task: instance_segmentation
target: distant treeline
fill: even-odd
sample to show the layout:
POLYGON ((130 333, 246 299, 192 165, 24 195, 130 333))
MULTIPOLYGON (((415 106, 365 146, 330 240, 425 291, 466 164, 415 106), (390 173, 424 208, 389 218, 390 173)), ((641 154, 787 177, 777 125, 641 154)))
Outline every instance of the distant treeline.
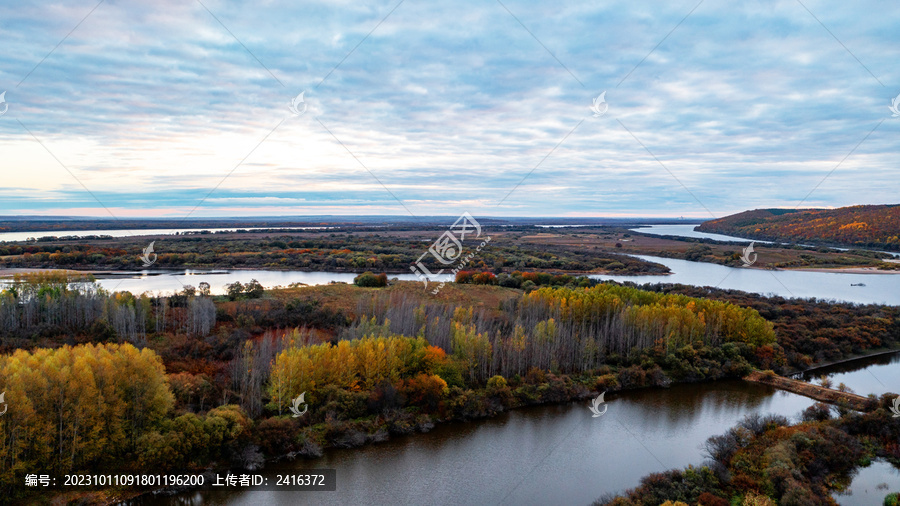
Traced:
MULTIPOLYGON (((198 236, 174 236, 156 240, 154 268, 250 268, 312 270, 355 272, 372 271, 409 273, 411 264, 418 261, 427 248, 421 241, 332 233, 316 237, 304 238, 286 235, 262 239, 225 239, 214 235, 198 236)), ((471 268, 497 272, 526 269, 575 271, 584 272, 598 269, 619 273, 665 273, 669 271, 665 266, 624 255, 579 251, 558 246, 538 244, 519 244, 508 240, 491 242, 492 247, 481 250, 470 264, 471 268)), ((96 245, 86 241, 81 244, 50 243, 20 244, 0 244, 0 267, 91 269, 142 269, 141 254, 150 242, 137 242, 132 238, 116 238, 112 246, 108 241, 96 245)), ((430 254, 421 259, 425 266, 433 272, 446 267, 430 254)))

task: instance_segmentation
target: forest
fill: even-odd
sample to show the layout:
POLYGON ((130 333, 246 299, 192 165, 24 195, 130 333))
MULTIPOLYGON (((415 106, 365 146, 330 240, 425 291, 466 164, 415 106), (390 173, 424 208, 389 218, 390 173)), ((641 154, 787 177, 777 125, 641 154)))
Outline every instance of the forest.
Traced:
POLYGON ((355 309, 328 308, 292 295, 315 290, 298 289, 212 298, 193 288, 167 297, 106 292, 92 283, 56 273, 25 276, 0 296, 0 333, 5 351, 0 365, 9 411, 0 421, 3 490, 16 495, 23 472, 99 471, 124 468, 189 469, 210 465, 252 467, 292 452, 315 456, 328 446, 350 446, 415 430, 425 430, 442 420, 478 418, 520 405, 582 398, 595 389, 622 389, 746 373, 757 359, 756 350, 775 343, 773 328, 754 311, 726 303, 614 285, 541 287, 527 293, 502 287, 485 287, 503 294, 497 308, 417 301, 414 282, 385 288, 342 287, 358 301, 355 309), (291 399, 305 390, 310 414, 300 422, 284 414, 291 399))
POLYGON ((741 377, 756 369, 786 372, 814 363, 897 344, 900 314, 896 308, 779 299, 677 285, 629 286, 546 272, 517 271, 509 274, 463 272, 459 283, 449 283, 437 298, 426 296, 418 282, 390 282, 381 274, 360 274, 356 286, 342 284, 267 290, 256 282, 231 285, 226 295, 210 297, 207 285, 167 295, 108 293, 89 280, 56 272, 21 276, 0 293, 0 381, 7 385, 8 414, 0 419, 3 491, 16 497, 23 472, 101 471, 115 469, 199 470, 207 467, 253 469, 285 456, 316 457, 327 447, 351 447, 431 428, 438 422, 483 418, 524 405, 585 399, 599 392, 741 377), (292 400, 303 391, 310 410, 300 419, 288 416, 292 400))
POLYGON ((900 251, 900 205, 862 205, 833 209, 808 209, 802 210, 780 209, 765 209, 749 211, 705 222, 698 227, 698 231, 725 234, 762 240, 796 243, 832 244, 860 248, 900 251))

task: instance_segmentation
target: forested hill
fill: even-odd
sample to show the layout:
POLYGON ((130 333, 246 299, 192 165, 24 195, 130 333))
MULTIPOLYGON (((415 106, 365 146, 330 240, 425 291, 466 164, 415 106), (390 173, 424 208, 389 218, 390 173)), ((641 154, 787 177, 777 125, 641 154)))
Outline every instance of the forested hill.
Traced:
POLYGON ((698 231, 724 234, 763 240, 832 244, 900 251, 900 205, 861 205, 828 210, 822 209, 793 210, 789 209, 761 209, 744 212, 705 222, 698 227, 698 231))

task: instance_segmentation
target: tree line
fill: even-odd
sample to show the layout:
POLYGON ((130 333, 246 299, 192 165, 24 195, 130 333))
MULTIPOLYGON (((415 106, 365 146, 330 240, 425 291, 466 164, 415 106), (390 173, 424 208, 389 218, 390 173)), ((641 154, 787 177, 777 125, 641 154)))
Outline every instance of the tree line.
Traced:
MULTIPOLYGON (((394 347, 406 342, 400 338, 419 339, 420 346, 428 344, 451 356, 469 383, 479 384, 496 375, 507 377, 525 374, 531 367, 566 374, 578 374, 595 370, 613 359, 626 358, 647 349, 658 347, 665 356, 683 348, 713 348, 728 343, 740 344, 751 350, 776 343, 773 327, 754 310, 719 301, 714 301, 673 294, 661 294, 618 285, 599 285, 589 289, 542 288, 524 295, 495 317, 473 307, 427 306, 396 300, 386 307, 373 303, 370 312, 351 326, 334 347, 306 347, 280 352, 273 368, 279 372, 279 384, 298 385, 332 384, 336 377, 315 376, 310 367, 337 368, 331 374, 348 375, 336 383, 352 389, 355 380, 372 387, 369 372, 341 369, 340 364, 393 364, 397 375, 402 371, 424 372, 396 357, 407 357, 410 351, 396 352, 394 347), (340 359, 314 359, 315 353, 331 353, 349 353, 340 359), (366 354, 362 363, 350 352, 360 345, 366 354)), ((379 369, 375 379, 398 379, 379 369)))
MULTIPOLYGON (((202 235, 168 236, 155 242, 155 268, 251 268, 317 270, 349 272, 409 272, 410 265, 419 260, 427 246, 419 239, 404 239, 382 235, 340 234, 333 233, 313 235, 269 235, 263 238, 238 238, 216 234, 202 235)), ((498 272, 524 269, 545 270, 589 271, 600 269, 622 273, 665 273, 669 270, 662 265, 627 256, 550 244, 527 243, 511 237, 493 240, 491 248, 482 249, 470 268, 498 272)), ((0 242, 0 265, 23 268, 117 269, 143 269, 141 254, 148 240, 123 237, 105 239, 98 244, 88 238, 23 244, 0 242)), ((427 255, 421 260, 431 272, 447 267, 431 255, 427 255)))
POLYGON ((134 295, 128 292, 117 292, 110 294, 91 281, 71 277, 65 273, 44 273, 25 276, 19 275, 4 289, 0 291, 0 338, 36 339, 41 337, 86 336, 93 341, 123 340, 137 344, 146 343, 147 334, 164 332, 168 330, 185 332, 194 336, 207 336, 216 323, 216 306, 208 296, 197 295, 193 288, 172 296, 134 295))

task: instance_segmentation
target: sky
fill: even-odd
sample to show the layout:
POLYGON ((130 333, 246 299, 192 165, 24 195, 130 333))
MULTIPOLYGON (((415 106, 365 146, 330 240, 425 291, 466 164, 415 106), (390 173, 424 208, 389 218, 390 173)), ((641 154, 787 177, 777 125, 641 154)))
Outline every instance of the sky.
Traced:
POLYGON ((320 2, 193 0, 66 0, 8 5, 0 22, 0 89, 6 102, 0 105, 0 215, 61 215, 115 218, 313 215, 431 215, 603 217, 719 217, 749 209, 898 203, 899 119, 889 109, 900 90, 900 3, 820 0, 619 2, 506 0, 439 2, 413 0, 320 2), (602 92, 606 102, 590 109, 602 92))

